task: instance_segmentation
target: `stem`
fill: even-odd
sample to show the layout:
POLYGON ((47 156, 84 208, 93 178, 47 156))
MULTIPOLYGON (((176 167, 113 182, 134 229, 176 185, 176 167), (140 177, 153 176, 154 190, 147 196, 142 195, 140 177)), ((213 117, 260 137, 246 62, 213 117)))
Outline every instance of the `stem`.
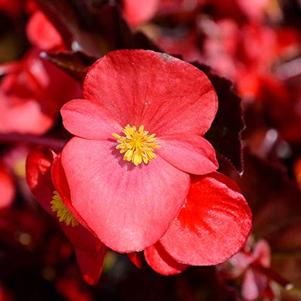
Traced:
POLYGON ((40 145, 44 146, 49 147, 55 150, 61 150, 67 141, 59 139, 54 138, 44 137, 32 135, 11 133, 7 134, 0 133, 0 144, 21 143, 26 143, 36 145, 40 145))
POLYGON ((255 263, 253 263, 252 266, 252 268, 263 274, 268 278, 276 282, 286 289, 290 289, 294 286, 292 284, 279 274, 271 269, 272 268, 265 267, 259 264, 255 263))

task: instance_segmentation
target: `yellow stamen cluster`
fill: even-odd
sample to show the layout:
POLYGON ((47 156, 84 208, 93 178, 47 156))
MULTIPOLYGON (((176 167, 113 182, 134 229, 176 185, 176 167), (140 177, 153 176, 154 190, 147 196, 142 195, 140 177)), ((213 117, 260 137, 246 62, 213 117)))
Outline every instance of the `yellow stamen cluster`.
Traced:
POLYGON ((115 139, 116 137, 118 144, 116 148, 120 151, 121 154, 124 154, 123 159, 127 161, 132 162, 136 167, 143 162, 147 165, 152 159, 156 158, 156 154, 154 152, 155 149, 160 147, 159 146, 156 139, 155 134, 149 134, 149 132, 144 130, 144 126, 142 124, 138 129, 134 126, 126 125, 122 131, 124 134, 124 136, 121 136, 115 133, 112 134, 115 139))
POLYGON ((51 209, 57 216, 60 222, 64 222, 67 226, 71 226, 74 227, 78 225, 78 222, 70 211, 64 204, 58 192, 56 191, 54 191, 53 196, 51 203, 51 209))

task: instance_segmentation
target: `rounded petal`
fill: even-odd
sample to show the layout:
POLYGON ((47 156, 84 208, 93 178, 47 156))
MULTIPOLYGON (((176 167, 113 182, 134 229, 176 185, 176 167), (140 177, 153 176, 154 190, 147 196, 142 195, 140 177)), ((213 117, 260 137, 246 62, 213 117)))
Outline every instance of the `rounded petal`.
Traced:
POLYGON ((52 50, 53 48, 62 47, 63 43, 62 39, 59 33, 42 12, 36 11, 31 17, 27 25, 27 34, 28 38, 32 44, 44 50, 52 50))
POLYGON ((243 297, 245 301, 251 301, 255 300, 259 297, 261 293, 261 289, 265 288, 267 284, 267 279, 266 277, 262 277, 262 275, 256 275, 256 272, 251 269, 248 269, 245 274, 243 280, 241 292, 243 297), (263 282, 263 286, 261 288, 258 282, 263 282), (262 280, 264 281, 259 281, 262 280))
POLYGON ((106 250, 105 246, 100 250, 96 250, 93 252, 87 252, 87 251, 76 248, 75 250, 76 254, 77 262, 79 266, 83 277, 86 282, 90 285, 95 285, 98 281, 102 271, 103 267, 103 263, 106 251, 106 250))
POLYGON ((202 175, 210 173, 217 170, 218 166, 218 162, 216 158, 215 150, 208 141, 199 136, 193 135, 176 134, 178 135, 166 136, 162 137, 158 140, 160 147, 157 152, 161 157, 176 167, 185 172, 198 175, 202 175))
POLYGON ((140 269, 140 267, 141 269, 143 264, 142 260, 141 253, 139 252, 132 252, 127 254, 129 259, 136 267, 140 269))
POLYGON ((28 99, 24 100, 14 96, 8 96, 0 92, 0 112, 1 116, 0 123, 0 133, 6 133, 15 132, 25 134, 41 134, 47 131, 52 125, 54 121, 52 117, 48 116, 42 111, 41 106, 35 99, 28 99), (11 103, 16 103, 16 105, 12 106, 11 103))
POLYGON ((106 139, 112 137, 112 133, 120 131, 121 127, 104 108, 90 101, 82 99, 75 99, 67 103, 62 107, 61 112, 63 119, 63 123, 66 129, 73 134, 77 136, 89 139, 106 139))
POLYGON ((55 156, 53 152, 46 148, 39 147, 34 149, 28 154, 26 162, 26 177, 27 183, 30 189, 40 204, 49 214, 54 215, 50 207, 50 203, 52 199, 54 188, 52 184, 50 172, 51 166, 55 156))
POLYGON ((187 265, 179 263, 173 259, 159 242, 156 243, 156 244, 152 246, 147 248, 144 252, 145 258, 147 262, 152 268, 154 270, 159 273, 163 275, 173 275, 181 273, 181 272, 187 268, 187 265))
POLYGON ((155 13, 157 9, 159 4, 159 0, 138 1, 134 0, 123 0, 123 13, 124 17, 129 24, 133 26, 136 26, 152 18, 155 13))
POLYGON ((122 160, 120 153, 115 148, 115 144, 109 141, 92 141, 74 137, 64 148, 62 154, 62 163, 70 188, 72 205, 89 227, 103 243, 112 249, 121 252, 128 252, 139 251, 153 244, 164 234, 172 220, 176 217, 184 202, 189 187, 190 179, 188 175, 175 168, 160 158, 155 159, 146 165, 136 167, 130 163, 122 160))
POLYGON ((204 73, 192 65, 163 53, 143 50, 120 50, 111 52, 97 61, 90 69, 84 81, 84 98, 89 99, 104 107, 123 127, 128 124, 137 126, 144 125, 146 130, 159 136, 177 133, 190 133, 204 134, 210 126, 215 116, 217 109, 217 96, 210 81, 204 73))
POLYGON ((212 265, 220 263, 224 261, 236 253, 243 246, 251 228, 251 212, 243 196, 239 191, 235 183, 224 175, 217 173, 213 173, 207 176, 197 178, 192 184, 187 198, 187 202, 160 241, 169 254, 179 262, 192 265, 212 265))
POLYGON ((107 248, 95 237, 88 231, 84 228, 80 226, 72 227, 62 224, 62 228, 64 232, 68 238, 74 246, 77 262, 79 266, 82 273, 84 279, 87 283, 91 285, 95 284, 98 280, 102 271, 103 266, 103 262, 106 252, 107 248))

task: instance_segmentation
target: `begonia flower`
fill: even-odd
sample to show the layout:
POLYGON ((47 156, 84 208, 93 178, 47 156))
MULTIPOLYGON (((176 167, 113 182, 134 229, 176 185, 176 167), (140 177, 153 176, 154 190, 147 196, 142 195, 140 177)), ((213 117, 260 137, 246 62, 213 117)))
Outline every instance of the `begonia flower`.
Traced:
POLYGON ((90 69, 84 81, 83 93, 84 99, 76 99, 65 104, 61 111, 65 127, 75 136, 62 150, 62 164, 65 171, 71 194, 71 205, 89 227, 105 245, 116 251, 123 252, 139 251, 154 244, 162 237, 183 206, 190 186, 190 174, 203 175, 215 171, 218 165, 213 147, 202 137, 213 121, 217 108, 216 94, 212 85, 204 73, 191 65, 162 53, 140 50, 113 51, 97 61, 90 69))
POLYGON ((7 64, 8 73, 0 83, 0 133, 6 133, 11 132, 37 134, 45 133, 55 122, 59 109, 65 102, 71 98, 79 96, 81 92, 80 85, 71 77, 54 65, 41 59, 37 50, 30 50, 21 61, 15 63, 12 68, 7 64))
POLYGON ((246 201, 235 183, 230 179, 219 173, 215 172, 208 175, 194 178, 189 191, 186 202, 176 219, 172 222, 170 226, 159 242, 144 251, 146 259, 153 269, 162 274, 166 275, 179 273, 189 265, 214 265, 223 262, 238 252, 245 242, 251 228, 251 213, 246 201))
POLYGON ((75 248, 76 257, 84 278, 87 283, 94 284, 98 281, 102 269, 104 257, 106 252, 105 246, 84 227, 80 223, 75 212, 72 212, 68 206, 70 199, 70 195, 68 185, 65 178, 64 172, 61 166, 60 158, 50 151, 46 149, 34 149, 29 155, 27 159, 26 170, 27 181, 31 190, 43 208, 50 214, 59 220, 62 229, 75 248))

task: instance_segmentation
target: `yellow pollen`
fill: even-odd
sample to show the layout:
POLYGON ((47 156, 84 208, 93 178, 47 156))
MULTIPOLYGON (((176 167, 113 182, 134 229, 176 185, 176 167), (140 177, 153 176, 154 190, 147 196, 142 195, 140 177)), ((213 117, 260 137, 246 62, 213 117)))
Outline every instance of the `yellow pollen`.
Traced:
POLYGON ((144 126, 142 124, 138 129, 134 126, 126 125, 122 131, 125 136, 121 136, 115 133, 112 134, 114 138, 116 138, 118 145, 115 147, 123 154, 123 159, 129 162, 132 162, 136 167, 142 163, 147 164, 153 159, 157 157, 154 151, 157 148, 159 148, 155 134, 149 134, 149 132, 144 130, 144 126))
POLYGON ((70 211, 64 204, 58 192, 56 191, 54 191, 51 203, 51 209, 55 214, 56 212, 57 218, 58 218, 60 222, 64 222, 67 226, 71 226, 74 227, 78 225, 78 222, 70 211))

